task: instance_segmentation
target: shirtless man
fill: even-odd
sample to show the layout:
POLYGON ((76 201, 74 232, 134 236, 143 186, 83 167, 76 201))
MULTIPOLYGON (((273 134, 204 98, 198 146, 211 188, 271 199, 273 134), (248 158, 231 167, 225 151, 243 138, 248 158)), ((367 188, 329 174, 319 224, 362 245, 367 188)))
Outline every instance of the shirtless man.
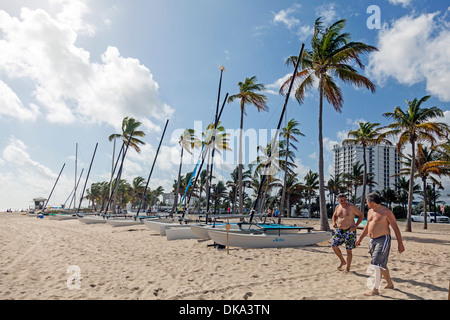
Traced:
POLYGON ((387 208, 380 204, 380 199, 379 195, 375 193, 371 193, 366 196, 366 200, 369 208, 367 224, 359 238, 356 242, 356 246, 358 246, 367 234, 371 239, 369 245, 369 251, 372 258, 371 265, 375 270, 375 285, 371 292, 364 294, 367 296, 378 295, 381 275, 384 277, 387 283, 384 289, 391 289, 395 288, 391 279, 387 265, 390 248, 391 239, 390 232, 390 225, 394 231, 398 244, 398 250, 401 254, 405 249, 402 240, 401 234, 395 218, 392 212, 387 208))
POLYGON ((347 202, 346 194, 338 194, 338 200, 339 204, 336 208, 332 218, 334 228, 337 229, 332 241, 332 247, 334 252, 340 260, 340 264, 338 268, 339 271, 349 272, 350 270, 352 259, 352 251, 355 247, 356 237, 356 228, 364 218, 362 212, 354 205, 347 202), (345 243, 346 247, 347 255, 347 261, 345 260, 339 247, 339 246, 345 243), (357 222, 353 219, 358 216, 357 222), (345 269, 342 268, 346 265, 345 269))

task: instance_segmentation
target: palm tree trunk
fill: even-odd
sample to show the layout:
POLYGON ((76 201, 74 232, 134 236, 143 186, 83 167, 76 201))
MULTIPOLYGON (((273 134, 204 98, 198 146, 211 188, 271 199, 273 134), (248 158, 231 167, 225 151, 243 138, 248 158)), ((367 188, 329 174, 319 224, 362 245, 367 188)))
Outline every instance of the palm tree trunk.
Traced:
MULTIPOLYGON (((115 186, 115 188, 113 191, 113 204, 112 213, 115 214, 117 213, 116 209, 117 205, 118 199, 117 200, 118 194, 119 185, 121 178, 122 170, 119 170, 118 176, 117 179, 115 186)), ((122 162, 123 162, 125 158, 125 154, 123 154, 122 157, 122 162)))
POLYGON ((308 198, 308 205, 309 219, 313 218, 312 217, 311 206, 311 195, 309 195, 308 198))
POLYGON ((427 229, 427 188, 426 179, 425 177, 421 180, 423 180, 423 190, 424 204, 424 225, 423 229, 427 229))
POLYGON ((280 213, 279 222, 281 219, 282 214, 284 217, 285 201, 286 194, 287 178, 287 166, 289 150, 289 135, 286 140, 286 148, 285 165, 284 172, 285 170, 283 187, 282 194, 280 208, 280 213))
POLYGON ((183 146, 181 149, 181 153, 179 169, 178 176, 177 186, 174 199, 174 203, 172 209, 172 213, 175 213, 178 203, 178 198, 181 181, 181 177, 182 163, 184 150, 183 146))
POLYGON ((414 176, 415 166, 415 141, 411 141, 412 149, 412 156, 410 177, 409 186, 408 204, 407 217, 406 229, 405 230, 406 232, 410 232, 412 231, 411 224, 412 206, 413 198, 414 176))
POLYGON ((211 154, 210 150, 208 150, 208 156, 206 173, 205 188, 206 205, 207 209, 209 207, 208 203, 210 198, 210 186, 209 181, 210 169, 209 171, 211 158, 210 156, 211 154))
POLYGON ((233 209, 232 213, 235 214, 236 212, 236 207, 237 197, 237 193, 238 189, 236 185, 234 195, 233 209))
POLYGON ((321 230, 324 231, 329 231, 330 229, 326 207, 325 189, 324 176, 324 166, 323 143, 322 123, 323 107, 323 76, 322 74, 319 86, 320 90, 319 115, 319 196, 320 208, 321 230))
POLYGON ((265 180, 266 186, 265 185, 265 190, 262 197, 260 205, 260 210, 259 210, 261 214, 265 212, 265 206, 266 198, 268 190, 269 182, 269 178, 265 180))
POLYGON ((239 142, 238 173, 238 182, 239 204, 239 214, 243 214, 243 202, 244 202, 242 174, 243 168, 242 146, 243 126, 244 106, 242 100, 241 105, 241 114, 240 125, 239 142))
POLYGON ((364 217, 365 196, 366 192, 367 178, 367 168, 366 151, 366 147, 367 146, 363 145, 363 155, 364 169, 363 182, 363 186, 361 200, 361 205, 360 210, 364 217))

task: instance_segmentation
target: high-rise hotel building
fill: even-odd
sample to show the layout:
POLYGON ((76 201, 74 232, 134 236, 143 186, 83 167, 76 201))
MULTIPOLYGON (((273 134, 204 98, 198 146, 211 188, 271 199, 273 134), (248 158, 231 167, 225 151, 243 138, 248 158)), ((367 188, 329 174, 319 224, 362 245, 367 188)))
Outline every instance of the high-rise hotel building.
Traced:
MULTIPOLYGON (((396 146, 385 143, 380 144, 375 146, 366 147, 366 158, 368 170, 368 174, 373 172, 374 176, 373 180, 377 183, 373 186, 367 186, 366 190, 366 194, 371 192, 383 190, 389 188, 396 191, 395 185, 399 177, 394 175, 400 172, 400 158, 396 146)), ((363 148, 359 145, 354 145, 346 144, 342 146, 335 145, 333 149, 334 153, 334 174, 350 173, 353 165, 355 165, 358 161, 363 166, 363 148)), ((362 187, 359 187, 357 191, 357 197, 360 197, 362 193, 362 187)))

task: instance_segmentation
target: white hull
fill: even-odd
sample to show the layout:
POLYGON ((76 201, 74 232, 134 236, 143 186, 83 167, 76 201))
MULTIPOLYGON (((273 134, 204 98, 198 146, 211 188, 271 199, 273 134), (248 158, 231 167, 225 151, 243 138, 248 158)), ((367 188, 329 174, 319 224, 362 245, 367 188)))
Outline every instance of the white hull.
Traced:
MULTIPOLYGON (((223 223, 214 225, 208 224, 202 224, 192 225, 191 228, 194 235, 201 239, 206 240, 211 239, 209 235, 208 230, 225 230, 226 223, 223 223)), ((262 227, 258 227, 258 225, 245 224, 240 227, 237 223, 231 223, 230 225, 231 231, 239 231, 245 233, 250 233, 255 231, 257 232, 263 230, 262 227)), ((298 233, 298 229, 294 228, 290 229, 288 226, 287 228, 275 229, 266 228, 266 233, 269 234, 275 234, 273 235, 292 233, 298 233)), ((270 224, 260 225, 263 226, 270 226, 270 224)))
MULTIPOLYGON (((308 232, 288 233, 279 235, 277 234, 253 233, 246 233, 229 231, 228 236, 229 245, 233 247, 250 248, 273 248, 296 247, 306 246, 330 240, 332 236, 332 232, 308 232)), ((227 246, 227 231, 215 229, 209 229, 208 233, 210 237, 214 242, 224 246, 227 246)))
POLYGON ((176 226, 166 226, 165 229, 165 234, 168 241, 176 240, 189 239, 201 239, 195 235, 192 231, 190 226, 182 225, 178 225, 176 226))
POLYGON ((142 224, 142 221, 138 219, 139 220, 135 220, 131 218, 129 219, 107 219, 106 222, 107 224, 112 226, 113 227, 125 227, 129 226, 138 225, 142 224))
POLYGON ((168 226, 181 225, 174 220, 175 219, 169 218, 163 218, 161 219, 156 219, 148 220, 144 221, 144 223, 148 229, 149 229, 158 233, 162 236, 165 236, 165 227, 168 226))
MULTIPOLYGON (((225 228, 226 224, 217 224, 213 227, 212 225, 208 224, 191 224, 190 227, 193 234, 198 238, 203 240, 207 240, 211 239, 209 235, 208 230, 212 229, 213 230, 217 229, 221 230, 225 230, 225 228)), ((231 229, 234 230, 239 230, 239 227, 235 224, 230 224, 231 229)))
POLYGON ((60 221, 67 220, 72 220, 77 219, 77 216, 74 214, 56 214, 54 215, 49 215, 49 219, 52 220, 56 220, 60 221))
POLYGON ((86 215, 88 216, 78 217, 78 219, 79 221, 86 224, 101 224, 106 223, 106 219, 100 216, 94 216, 86 215))

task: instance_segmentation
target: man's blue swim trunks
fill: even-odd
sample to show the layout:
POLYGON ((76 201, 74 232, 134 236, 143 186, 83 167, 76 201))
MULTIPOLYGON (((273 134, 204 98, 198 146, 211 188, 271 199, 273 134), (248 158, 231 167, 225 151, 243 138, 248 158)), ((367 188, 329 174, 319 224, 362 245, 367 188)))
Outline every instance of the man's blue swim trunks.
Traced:
POLYGON ((346 250, 351 250, 353 249, 357 246, 355 245, 357 237, 356 230, 354 231, 350 231, 350 229, 343 230, 338 228, 335 233, 332 240, 332 247, 337 247, 345 243, 346 247, 346 250))

